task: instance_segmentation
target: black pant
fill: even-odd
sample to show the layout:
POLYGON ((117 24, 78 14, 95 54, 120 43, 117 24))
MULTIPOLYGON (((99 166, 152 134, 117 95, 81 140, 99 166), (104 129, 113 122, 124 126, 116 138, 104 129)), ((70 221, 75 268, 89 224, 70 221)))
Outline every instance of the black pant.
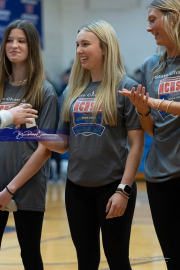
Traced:
POLYGON ((175 179, 160 183, 153 183, 147 182, 147 189, 149 200, 153 221, 158 239, 162 249, 165 260, 166 258, 167 270, 176 270, 180 268, 179 263, 179 254, 180 232, 180 224, 179 220, 180 206, 180 197, 179 193, 180 187, 180 178, 175 179))
MULTIPOLYGON (((41 256, 40 248, 40 244, 42 227, 44 212, 32 211, 27 211, 17 210, 19 211, 13 213, 14 215, 15 222, 18 240, 20 245, 21 251, 21 255, 23 263, 25 270, 43 270, 43 264, 41 256)), ((5 211, 0 211, 0 245, 2 240, 3 235, 7 222, 9 214, 9 212, 5 211)))
POLYGON ((102 187, 95 187, 89 188, 76 185, 69 180, 67 180, 65 197, 66 201, 66 207, 70 229, 73 241, 76 248, 78 260, 78 270, 97 270, 100 262, 100 241, 99 236, 101 227, 102 234, 103 246, 108 263, 111 270, 131 270, 129 259, 129 244, 132 220, 135 206, 136 194, 137 191, 135 181, 133 185, 133 190, 129 200, 127 208, 123 216, 110 219, 106 219, 107 214, 105 211, 109 199, 115 192, 120 181, 115 182, 102 187))

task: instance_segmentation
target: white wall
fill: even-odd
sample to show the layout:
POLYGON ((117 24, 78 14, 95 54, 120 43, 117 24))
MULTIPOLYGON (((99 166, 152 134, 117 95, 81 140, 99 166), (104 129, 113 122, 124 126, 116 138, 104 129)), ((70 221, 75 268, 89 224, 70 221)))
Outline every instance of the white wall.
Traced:
POLYGON ((62 63, 61 57, 62 51, 62 35, 60 27, 61 23, 61 19, 60 21, 61 15, 61 4, 59 0, 44 0, 43 11, 43 26, 44 30, 43 34, 44 38, 43 59, 44 59, 45 70, 50 78, 53 80, 57 79, 56 78, 60 73, 63 68, 62 63))
POLYGON ((156 49, 156 44, 154 38, 151 34, 146 32, 147 22, 147 7, 151 2, 151 0, 107 0, 82 0, 44 0, 44 28, 45 46, 43 53, 45 68, 51 80, 56 81, 59 76, 64 70, 69 67, 70 61, 75 57, 75 46, 77 30, 83 24, 90 21, 100 19, 108 21, 114 28, 117 34, 125 66, 129 74, 133 74, 135 69, 141 66, 142 62, 150 55, 155 53, 156 49), (109 3, 109 2, 113 3, 111 9, 109 3), (123 4, 128 1, 128 6, 123 4), (106 5, 102 5, 102 3, 106 3, 106 5))

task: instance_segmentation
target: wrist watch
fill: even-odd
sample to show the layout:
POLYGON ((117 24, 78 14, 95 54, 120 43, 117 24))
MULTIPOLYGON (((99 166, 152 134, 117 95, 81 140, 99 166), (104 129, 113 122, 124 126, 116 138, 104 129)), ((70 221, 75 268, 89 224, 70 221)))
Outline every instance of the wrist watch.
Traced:
POLYGON ((122 192, 128 195, 130 195, 132 191, 132 187, 126 184, 119 184, 117 188, 117 190, 119 190, 124 191, 122 192))

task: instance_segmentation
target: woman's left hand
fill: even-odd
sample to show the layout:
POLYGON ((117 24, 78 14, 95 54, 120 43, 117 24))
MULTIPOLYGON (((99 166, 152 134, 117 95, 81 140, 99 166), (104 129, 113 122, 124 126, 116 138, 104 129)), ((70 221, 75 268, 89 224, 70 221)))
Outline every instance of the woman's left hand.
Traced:
POLYGON ((117 217, 119 217, 123 215, 126 209, 128 201, 129 200, 122 195, 118 193, 115 193, 109 200, 106 207, 106 213, 108 213, 108 216, 107 214, 106 219, 117 217))
POLYGON ((142 114, 146 114, 149 110, 148 101, 149 97, 149 93, 146 93, 145 95, 145 87, 142 87, 142 85, 138 85, 137 90, 138 91, 135 91, 135 87, 132 88, 131 91, 130 91, 126 89, 122 89, 122 91, 119 91, 119 94, 126 96, 130 99, 131 103, 136 107, 138 112, 142 114))
POLYGON ((0 193, 0 210, 4 211, 6 206, 12 198, 13 197, 6 189, 6 188, 1 192, 0 193))

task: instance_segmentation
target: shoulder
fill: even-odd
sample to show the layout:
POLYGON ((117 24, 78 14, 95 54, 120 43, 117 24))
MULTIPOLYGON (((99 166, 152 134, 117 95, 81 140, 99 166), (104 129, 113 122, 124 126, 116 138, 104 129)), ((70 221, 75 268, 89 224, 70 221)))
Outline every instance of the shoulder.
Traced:
POLYGON ((149 71, 153 69, 155 65, 159 62, 160 55, 159 54, 155 54, 155 55, 150 56, 147 58, 145 60, 142 65, 141 70, 142 71, 149 70, 149 71))
POLYGON ((63 92, 60 97, 62 101, 63 100, 64 101, 67 95, 69 87, 67 86, 63 92))
POLYGON ((54 88, 51 83, 46 80, 44 80, 43 89, 44 94, 45 96, 49 96, 54 95, 52 96, 57 96, 56 92, 54 88))
POLYGON ((62 93, 64 97, 66 97, 68 90, 69 87, 67 86, 63 92, 64 93, 62 93))
POLYGON ((68 87, 66 87, 64 91, 62 93, 58 98, 59 107, 61 108, 63 103, 64 103, 64 101, 67 95, 68 89, 68 87))
POLYGON ((131 90, 131 88, 138 85, 139 83, 134 80, 131 78, 125 75, 122 77, 122 78, 120 83, 118 87, 118 90, 125 88, 129 90, 131 90))

